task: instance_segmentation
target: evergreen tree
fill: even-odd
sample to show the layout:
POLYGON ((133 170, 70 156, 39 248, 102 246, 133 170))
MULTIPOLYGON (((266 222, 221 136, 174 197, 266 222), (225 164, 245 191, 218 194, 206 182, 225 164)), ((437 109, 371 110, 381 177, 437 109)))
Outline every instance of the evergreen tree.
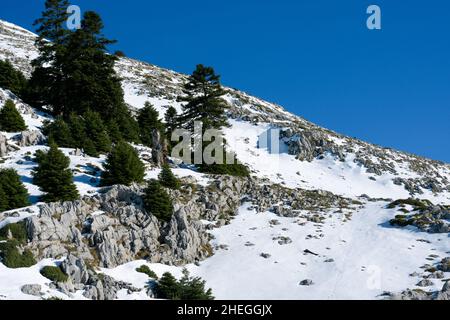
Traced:
POLYGON ((146 189, 145 190, 145 194, 143 199, 146 210, 156 217, 160 220, 168 222, 172 218, 173 208, 172 201, 167 193, 161 185, 159 181, 155 180, 150 180, 146 189))
POLYGON ((194 130, 194 121, 201 121, 203 124, 203 130, 212 129, 219 129, 224 126, 228 125, 225 113, 226 105, 221 97, 227 92, 222 89, 220 82, 220 76, 216 75, 212 67, 205 67, 199 64, 183 88, 184 96, 179 97, 178 100, 186 103, 183 107, 183 113, 179 116, 179 121, 187 129, 194 130))
POLYGON ((62 117, 57 117, 53 122, 49 122, 49 121, 44 124, 43 133, 48 136, 49 141, 52 141, 58 145, 64 148, 73 148, 75 143, 72 137, 71 129, 67 123, 66 123, 62 117))
POLYGON ((27 81, 23 74, 18 70, 15 69, 11 63, 7 59, 6 61, 0 60, 0 88, 7 89, 19 96, 22 96, 27 84, 27 81))
POLYGON ((180 298, 180 288, 179 284, 177 280, 171 273, 167 272, 165 272, 157 283, 156 292, 157 297, 160 299, 179 300, 180 298))
POLYGON ((29 84, 27 92, 27 101, 32 104, 38 106, 42 106, 47 105, 52 107, 55 114, 63 114, 66 98, 65 92, 66 86, 66 76, 63 70, 63 66, 66 61, 67 43, 67 39, 71 32, 64 27, 69 15, 66 8, 70 5, 67 0, 46 0, 44 10, 41 17, 35 21, 34 25, 38 26, 37 32, 38 36, 36 41, 36 45, 39 51, 39 56, 31 63, 34 68, 29 84))
POLYGON ((167 110, 164 116, 165 125, 166 129, 166 135, 167 139, 169 142, 169 150, 175 143, 177 143, 172 141, 172 134, 177 127, 178 124, 177 119, 177 112, 175 108, 171 106, 167 109, 167 110))
POLYGON ((160 173, 158 177, 159 180, 162 186, 175 190, 180 188, 180 183, 171 170, 169 166, 170 165, 164 164, 160 173))
POLYGON ((51 143, 50 148, 47 153, 41 152, 36 154, 36 159, 38 163, 38 167, 33 170, 33 183, 40 187, 41 192, 42 191, 46 193, 41 199, 46 202, 67 201, 71 201, 76 200, 79 196, 77 189, 73 181, 73 177, 72 172, 69 167, 70 163, 70 159, 63 154, 55 143, 51 143))
POLYGON ((101 185, 106 186, 118 184, 129 185, 134 182, 139 183, 143 181, 145 173, 145 168, 136 151, 132 146, 125 142, 120 142, 114 146, 104 165, 105 170, 102 175, 101 185))
POLYGON ((17 132, 26 130, 27 127, 24 120, 20 114, 17 110, 15 105, 13 101, 9 99, 6 102, 4 106, 0 111, 0 130, 8 132, 17 132))
POLYGON ((81 114, 89 110, 98 112, 103 120, 108 120, 117 116, 119 112, 123 111, 124 102, 123 97, 123 93, 120 80, 115 73, 114 66, 116 59, 114 55, 107 54, 106 49, 107 45, 114 43, 116 41, 108 40, 102 35, 103 23, 99 15, 91 11, 87 11, 84 15, 81 24, 81 28, 71 33, 68 39, 64 68, 64 72, 67 76, 66 94, 67 98, 66 109, 81 114))
POLYGON ((19 176, 14 169, 0 169, 0 199, 0 206, 2 206, 6 209, 0 210, 1 211, 6 210, 10 210, 23 207, 30 205, 28 192, 21 181, 19 176), (1 193, 3 192, 3 198, 1 193))
POLYGON ((138 118, 138 122, 140 131, 140 137, 143 144, 152 147, 152 133, 154 129, 162 131, 163 125, 159 119, 159 113, 149 102, 145 102, 145 107, 139 110, 138 118))
POLYGON ((86 131, 86 135, 93 143, 97 152, 103 153, 105 152, 109 152, 111 148, 111 141, 109 137, 103 122, 99 114, 91 111, 87 111, 84 115, 85 127, 86 131))
POLYGON ((180 280, 179 283, 181 287, 181 300, 213 300, 212 291, 211 289, 206 290, 205 288, 206 282, 199 277, 191 277, 188 271, 185 267, 182 272, 183 272, 183 276, 180 280))
POLYGON ((206 282, 199 277, 191 277, 188 271, 184 267, 183 271, 183 277, 178 281, 172 274, 168 272, 164 273, 160 280, 157 282, 156 289, 156 293, 157 297, 161 299, 178 300, 213 300, 212 291, 211 289, 206 290, 205 286, 206 282))
POLYGON ((107 125, 107 128, 108 134, 110 138, 113 143, 117 143, 123 139, 120 129, 120 127, 117 122, 116 120, 110 120, 107 125))
POLYGON ((4 211, 8 210, 8 200, 5 192, 4 192, 2 187, 0 183, 0 213, 4 211))
MULTIPOLYGON (((68 124, 72 142, 73 140, 73 148, 85 149, 86 144, 90 141, 86 133, 86 128, 84 119, 74 113, 71 113, 68 119, 68 124)), ((97 155, 95 148, 94 149, 94 154, 88 153, 90 155, 97 155)), ((58 144, 62 146, 59 142, 58 144)), ((87 154, 86 150, 85 151, 87 154)))

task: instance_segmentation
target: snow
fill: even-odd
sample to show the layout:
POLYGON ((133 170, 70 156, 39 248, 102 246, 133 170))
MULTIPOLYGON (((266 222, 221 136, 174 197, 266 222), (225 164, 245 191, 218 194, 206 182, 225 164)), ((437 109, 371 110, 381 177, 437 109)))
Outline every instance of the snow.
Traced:
MULTIPOLYGON (((397 176, 387 173, 376 177, 376 181, 369 179, 375 175, 366 172, 365 168, 354 162, 355 154, 349 154, 344 163, 330 155, 326 155, 323 159, 315 159, 311 162, 297 160, 294 155, 289 155, 281 144, 281 153, 274 153, 266 148, 258 148, 259 137, 263 136, 269 130, 273 128, 271 124, 263 123, 256 125, 247 122, 236 120, 230 120, 231 127, 224 130, 225 137, 232 151, 236 153, 240 162, 249 165, 253 172, 259 177, 265 177, 274 183, 281 183, 290 188, 318 189, 325 190, 344 196, 353 198, 365 194, 374 198, 390 198, 397 199, 410 197, 409 192, 402 186, 395 185, 391 180, 397 176)), ((434 196, 428 190, 420 198, 429 199, 435 203, 450 202, 450 196, 447 191, 434 196)), ((416 176, 409 171, 400 167, 400 174, 408 174, 410 178, 416 176)))

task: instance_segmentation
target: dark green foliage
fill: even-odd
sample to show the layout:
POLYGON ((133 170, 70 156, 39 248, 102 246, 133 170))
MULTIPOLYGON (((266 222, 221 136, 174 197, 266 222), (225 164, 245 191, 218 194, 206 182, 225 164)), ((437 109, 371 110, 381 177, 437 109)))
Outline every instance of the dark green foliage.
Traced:
POLYGON ((71 32, 64 26, 69 16, 67 12, 67 8, 69 4, 67 0, 46 0, 45 4, 45 8, 41 18, 35 21, 34 25, 38 26, 37 32, 39 36, 36 41, 36 45, 39 51, 39 55, 32 63, 34 69, 29 84, 27 92, 27 101, 31 104, 38 106, 48 105, 52 107, 56 114, 61 114, 61 112, 66 100, 65 92, 66 86, 65 80, 67 78, 63 69, 65 68, 67 47, 67 40, 71 32))
POLYGON ((177 119, 177 112, 175 108, 171 106, 170 106, 165 113, 164 118, 166 129, 167 136, 169 141, 171 140, 171 134, 176 128, 178 124, 177 119))
POLYGON ((164 273, 160 280, 159 280, 157 284, 156 291, 157 297, 161 299, 180 300, 214 300, 211 289, 206 290, 205 287, 206 282, 198 277, 190 277, 188 272, 185 268, 183 271, 183 276, 178 282, 173 275, 168 272, 164 273))
POLYGON ((405 205, 410 205, 414 207, 414 210, 423 210, 427 208, 428 207, 434 205, 428 200, 424 199, 424 200, 410 198, 408 199, 400 199, 396 200, 388 205, 387 208, 392 209, 398 206, 405 205))
POLYGON ((222 88, 220 82, 220 76, 216 75, 213 68, 204 66, 199 64, 196 69, 190 77, 188 82, 184 86, 184 96, 179 97, 178 100, 186 103, 183 108, 183 112, 180 116, 178 120, 185 129, 194 130, 194 121, 201 121, 203 124, 203 130, 211 129, 219 129, 224 126, 228 125, 225 113, 226 105, 221 97, 226 93, 222 88))
POLYGON ((78 199, 79 195, 76 187, 73 181, 73 177, 72 172, 69 167, 70 163, 70 159, 63 154, 58 148, 56 144, 51 143, 49 151, 47 153, 41 152, 36 154, 36 160, 38 163, 38 167, 33 170, 33 183, 39 186, 41 191, 45 192, 45 195, 41 199, 46 202, 71 201, 78 199))
POLYGON ((58 146, 66 148, 78 148, 83 149, 85 153, 91 156, 98 156, 99 153, 104 153, 109 152, 111 145, 107 130, 99 114, 95 112, 88 111, 82 117, 72 113, 66 122, 62 117, 58 117, 52 122, 47 122, 44 127, 44 133, 49 137, 49 141, 55 142, 58 146))
POLYGON ((226 158, 226 153, 224 153, 223 163, 219 164, 215 163, 213 164, 201 164, 197 166, 200 172, 204 173, 222 175, 227 175, 243 177, 247 177, 251 174, 248 169, 245 165, 238 163, 236 158, 233 156, 233 163, 227 163, 226 158))
POLYGON ((163 125, 159 119, 159 114, 157 110, 150 103, 146 102, 145 107, 139 110, 138 118, 138 122, 140 131, 140 137, 143 144, 152 147, 152 134, 155 129, 162 131, 163 125))
POLYGON ((147 266, 145 265, 143 265, 137 268, 136 269, 137 272, 146 274, 147 275, 151 278, 154 279, 158 279, 158 278, 157 274, 153 271, 147 266))
POLYGON ((145 168, 136 151, 132 146, 124 142, 119 142, 112 150, 108 156, 104 166, 105 170, 102 175, 101 185, 106 186, 118 184, 129 185, 134 182, 139 183, 143 181, 144 179, 145 168))
POLYGON ((43 133, 48 136, 49 140, 54 142, 59 146, 65 148, 71 148, 75 146, 75 141, 72 137, 71 129, 68 124, 64 121, 62 117, 58 117, 52 122, 47 121, 44 125, 43 133))
POLYGON ((403 215, 398 215, 394 217, 396 218, 390 220, 389 223, 393 226, 397 226, 404 227, 409 225, 412 224, 413 221, 407 216, 403 215))
POLYGON ((150 180, 147 187, 143 198, 145 207, 148 212, 155 216, 160 220, 168 222, 171 218, 173 213, 173 208, 172 201, 167 193, 161 185, 157 180, 150 180))
POLYGON ((0 230, 0 240, 6 240, 8 239, 8 235, 11 234, 14 239, 20 244, 26 244, 28 237, 26 227, 26 223, 23 221, 13 224, 9 224, 0 230))
POLYGON ((0 213, 4 211, 8 210, 8 200, 6 194, 3 189, 0 183, 0 213))
POLYGON ((175 176, 171 170, 169 166, 169 165, 166 164, 162 166, 162 169, 158 177, 159 180, 161 185, 167 188, 173 189, 175 190, 180 188, 180 182, 175 176))
POLYGON ((14 103, 12 100, 7 100, 3 107, 0 111, 0 131, 13 132, 25 131, 27 127, 22 117, 19 112, 18 112, 14 103))
POLYGON ((0 60, 0 88, 7 89, 19 96, 23 96, 22 95, 26 87, 27 81, 23 74, 20 71, 15 69, 11 63, 7 59, 6 61, 0 60))
POLYGON ((111 147, 111 141, 108 136, 106 129, 100 116, 101 115, 95 112, 89 111, 85 113, 84 118, 85 123, 86 135, 88 139, 92 141, 95 147, 96 151, 100 153, 109 152, 111 147))
POLYGON ((0 188, 2 192, 0 192, 0 198, 4 200, 0 200, 0 204, 4 208, 0 211, 10 210, 23 207, 30 205, 28 192, 21 181, 19 176, 14 169, 0 169, 0 188), (3 191, 3 197, 1 194, 3 191))
POLYGON ((48 279, 54 282, 66 282, 68 279, 68 275, 67 275, 62 271, 60 267, 56 266, 44 266, 40 271, 41 274, 48 279))
POLYGON ((0 242, 0 255, 2 259, 2 263, 9 268, 23 268, 30 267, 36 264, 36 260, 34 258, 32 253, 26 248, 21 254, 18 248, 20 243, 16 240, 9 240, 5 242, 0 242))

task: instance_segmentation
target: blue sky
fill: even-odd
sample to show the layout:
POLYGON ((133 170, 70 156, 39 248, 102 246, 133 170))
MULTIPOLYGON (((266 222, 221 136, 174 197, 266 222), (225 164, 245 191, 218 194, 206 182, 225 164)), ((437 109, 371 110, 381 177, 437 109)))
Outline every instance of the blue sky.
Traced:
MULTIPOLYGON (((79 4, 82 10, 97 10, 102 16, 106 25, 105 34, 120 41, 113 49, 122 49, 128 56, 189 74, 197 63, 212 65, 221 76, 223 83, 284 106, 288 110, 330 129, 374 143, 445 161, 450 163, 450 1, 443 0, 416 1, 348 0, 344 1, 324 0, 232 0, 222 1, 200 0, 189 1, 181 0, 159 1, 139 0, 117 1, 95 0, 72 0, 71 4, 79 4), (366 28, 366 8, 371 4, 380 5, 382 12, 382 31, 371 31, 366 28)), ((30 29, 32 22, 42 11, 44 0, 2 0, 0 17, 30 29)))

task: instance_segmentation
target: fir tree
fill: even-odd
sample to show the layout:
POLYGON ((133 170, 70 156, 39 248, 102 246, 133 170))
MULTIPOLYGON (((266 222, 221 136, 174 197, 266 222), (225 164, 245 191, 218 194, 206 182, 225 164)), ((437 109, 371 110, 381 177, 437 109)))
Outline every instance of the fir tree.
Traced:
POLYGON ((67 39, 71 32, 64 27, 69 15, 66 8, 70 5, 67 0, 46 0, 44 10, 41 17, 35 21, 34 25, 38 26, 37 32, 38 36, 36 41, 36 45, 39 51, 39 56, 31 63, 34 68, 29 84, 27 92, 27 101, 37 106, 47 105, 52 107, 55 114, 62 114, 67 100, 65 95, 66 83, 67 78, 63 71, 63 67, 66 61, 67 43, 67 39))
POLYGON ((171 273, 167 272, 165 272, 157 283, 156 290, 156 294, 159 299, 179 300, 180 298, 180 288, 179 284, 177 280, 171 273))
POLYGON ((163 127, 162 123, 159 119, 159 113, 149 102, 145 102, 145 107, 139 110, 138 118, 138 122, 140 130, 140 137, 143 144, 152 147, 152 133, 154 129, 162 131, 163 127))
POLYGON ((111 148, 111 140, 110 140, 103 122, 99 114, 91 111, 87 111, 84 115, 85 127, 86 131, 86 135, 93 143, 97 152, 104 153, 109 152, 111 148))
POLYGON ((177 119, 177 112, 175 108, 171 106, 167 109, 167 110, 164 116, 165 125, 166 129, 166 135, 167 139, 169 142, 169 148, 173 147, 172 146, 175 142, 172 141, 172 134, 177 127, 178 124, 177 119))
POLYGON ((226 105, 221 97, 226 93, 222 88, 220 82, 220 76, 216 75, 212 67, 205 67, 199 64, 183 88, 184 96, 179 97, 178 100, 186 103, 183 107, 183 112, 178 119, 186 129, 194 130, 194 121, 199 121, 203 123, 203 130, 212 129, 219 129, 224 126, 228 125, 225 113, 226 105))
POLYGON ((175 190, 180 188, 180 183, 171 170, 169 166, 170 165, 164 164, 160 173, 158 177, 159 180, 162 186, 175 190))
POLYGON ((7 89, 19 96, 22 96, 27 84, 27 81, 23 74, 18 70, 15 69, 11 63, 7 59, 6 61, 0 60, 0 88, 7 89))
POLYGON ((164 273, 160 280, 157 282, 156 289, 156 293, 157 297, 161 299, 178 300, 213 300, 212 291, 211 289, 205 289, 206 282, 199 277, 191 277, 188 271, 184 267, 183 271, 183 277, 178 281, 172 274, 168 272, 164 273))
POLYGON ((8 210, 8 200, 5 193, 0 183, 0 213, 4 211, 8 210))
POLYGON ((0 198, 3 198, 3 200, 0 199, 0 206, 4 206, 4 209, 0 211, 6 210, 10 210, 23 207, 30 205, 28 192, 21 181, 19 176, 14 169, 1 169, 0 172, 0 198), (3 191, 4 196, 1 195, 3 191))
POLYGON ((160 220, 168 222, 171 219, 173 211, 172 201, 167 193, 161 185, 159 181, 155 180, 150 180, 147 187, 144 192, 145 194, 143 198, 145 207, 148 212, 155 216, 160 220))
POLYGON ((13 101, 9 99, 6 102, 4 106, 0 111, 0 130, 8 132, 17 132, 26 130, 27 127, 24 120, 18 111, 13 101))
POLYGON ((48 152, 41 152, 36 154, 36 160, 38 163, 38 167, 33 170, 33 183, 40 187, 40 190, 46 194, 41 199, 46 202, 67 201, 71 201, 76 200, 79 196, 77 189, 73 181, 73 177, 72 172, 69 167, 70 163, 70 159, 63 154, 55 143, 51 143, 48 152))
MULTIPOLYGON (((74 113, 71 113, 68 119, 68 124, 72 142, 73 140, 73 148, 85 149, 85 145, 90 141, 86 133, 86 128, 84 119, 74 113)), ((94 154, 87 153, 90 155, 96 155, 96 151, 94 147, 94 154)), ((62 146, 59 142, 58 144, 62 146)))
POLYGON ((132 146, 125 142, 120 142, 114 146, 104 165, 105 170, 102 175, 101 185, 106 186, 118 184, 129 185, 134 182, 138 183, 142 182, 144 178, 145 168, 136 151, 132 146))
POLYGON ((57 117, 53 122, 49 122, 49 121, 44 124, 43 133, 48 136, 49 141, 52 141, 58 145, 64 148, 70 148, 74 147, 75 142, 72 136, 71 128, 69 126, 62 117, 57 117))

